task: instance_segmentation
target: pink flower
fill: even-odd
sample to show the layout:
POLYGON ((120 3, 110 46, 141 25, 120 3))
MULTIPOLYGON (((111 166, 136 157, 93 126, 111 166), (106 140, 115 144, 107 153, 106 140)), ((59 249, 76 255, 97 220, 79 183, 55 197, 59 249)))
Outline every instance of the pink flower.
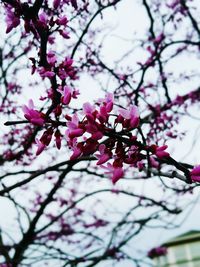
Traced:
MULTIPOLYGON (((124 163, 128 164, 135 165, 136 161, 137 163, 139 159, 140 160, 138 148, 137 146, 132 145, 129 149, 129 150, 126 156, 123 161, 124 161, 124 163)), ((119 147, 118 152, 118 153, 123 155, 124 151, 124 149, 123 146, 119 147)))
POLYGON ((89 121, 93 122, 95 119, 94 113, 95 111, 95 106, 90 104, 90 103, 87 102, 83 104, 83 112, 86 116, 89 121))
POLYGON ((57 61, 55 54, 53 51, 51 51, 47 53, 47 59, 48 63, 52 66, 54 66, 57 61))
POLYGON ((34 104, 32 99, 30 99, 28 105, 29 106, 24 105, 23 108, 22 107, 24 113, 24 117, 29 121, 35 125, 43 126, 41 125, 43 125, 45 121, 44 116, 44 114, 43 114, 38 111, 34 109, 34 104))
POLYGON ((157 44, 161 43, 165 37, 163 33, 159 34, 154 40, 154 43, 157 44))
POLYGON ((101 98, 97 100, 99 101, 96 101, 100 104, 102 105, 100 106, 104 106, 107 113, 112 111, 114 101, 114 97, 112 93, 107 93, 109 94, 106 94, 105 98, 101 98))
POLYGON ((90 120, 85 126, 86 131, 89 133, 94 134, 92 133, 97 133, 98 131, 98 129, 95 123, 96 122, 92 122, 91 124, 90 120))
POLYGON ((124 74, 118 74, 118 78, 123 81, 126 80, 127 76, 124 74))
POLYGON ((61 0, 54 0, 53 3, 54 10, 55 9, 57 9, 60 5, 61 0))
POLYGON ((99 144, 99 150, 100 154, 95 154, 95 155, 98 159, 97 163, 95 164, 99 165, 103 164, 109 160, 111 158, 112 154, 110 152, 109 154, 107 150, 106 152, 106 148, 105 144, 101 144, 100 146, 99 144))
POLYGON ((112 93, 108 93, 105 98, 105 102, 106 110, 107 112, 111 112, 113 108, 114 98, 113 94, 112 93))
POLYGON ((63 16, 59 18, 56 20, 57 25, 58 24, 59 25, 66 26, 68 22, 68 20, 66 16, 63 16))
POLYGON ((119 115, 123 117, 126 121, 126 127, 129 128, 134 128, 138 127, 139 123, 139 112, 137 106, 133 105, 128 109, 130 110, 123 109, 119 109, 119 115))
POLYGON ((42 152, 45 148, 46 147, 45 144, 44 144, 38 139, 35 140, 38 147, 36 153, 37 156, 42 153, 42 152))
MULTIPOLYGON (((158 168, 159 166, 158 160, 157 162, 154 157, 150 156, 152 157, 149 158, 151 167, 158 168)), ((166 151, 166 153, 167 153, 167 152, 166 151)))
POLYGON ((69 68, 70 67, 71 67, 73 63, 73 59, 72 59, 68 57, 66 57, 63 63, 64 66, 69 68))
POLYGON ((171 3, 166 5, 168 7, 174 9, 179 3, 180 5, 180 0, 173 0, 171 3))
POLYGON ((143 170, 145 166, 143 161, 138 161, 137 164, 138 170, 141 171, 143 170))
POLYGON ((156 147, 155 155, 159 158, 162 159, 170 156, 170 154, 164 150, 168 148, 168 146, 166 145, 160 147, 156 147))
POLYGON ((53 71, 46 69, 43 67, 41 67, 38 71, 41 77, 43 78, 48 77, 46 78, 51 78, 55 76, 55 73, 53 71))
POLYGON ((38 25, 42 28, 47 28, 48 18, 47 14, 44 12, 42 12, 39 16, 38 25))
POLYGON ((65 80, 68 76, 65 70, 61 68, 59 68, 58 73, 58 75, 61 80, 65 80))
POLYGON ((59 86, 58 90, 62 95, 61 102, 66 105, 67 105, 71 102, 71 98, 77 99, 78 95, 79 95, 79 91, 75 89, 74 90, 68 86, 65 85, 64 87, 60 86, 59 86))
POLYGON ((78 116, 75 113, 72 117, 71 121, 67 122, 68 130, 67 129, 66 134, 69 140, 72 139, 76 137, 78 137, 82 136, 85 131, 84 129, 80 128, 78 116))
POLYGON ((64 30, 59 30, 59 34, 64 38, 66 39, 70 39, 70 37, 69 32, 68 32, 64 30))
POLYGON ((102 123, 102 124, 107 122, 109 117, 109 115, 106 110, 106 107, 105 106, 101 106, 98 115, 97 113, 97 117, 100 123, 102 123))
POLYGON ((75 89, 74 89, 72 93, 72 98, 77 99, 78 98, 78 94, 79 96, 80 94, 79 90, 75 89))
POLYGON ((114 185, 120 178, 122 178, 124 174, 124 173, 123 169, 121 168, 123 167, 115 167, 113 171, 112 181, 114 185))
POLYGON ((12 7, 8 6, 6 8, 6 22, 7 26, 6 33, 9 33, 12 29, 17 27, 20 23, 20 19, 17 17, 16 16, 12 10, 12 7))
POLYGON ((73 153, 70 158, 70 160, 74 160, 78 158, 80 155, 81 157, 82 151, 79 147, 74 147, 73 149, 73 153))
POLYGON ((89 155, 94 153, 94 151, 95 153, 99 145, 99 143, 95 140, 91 138, 89 138, 84 142, 84 146, 83 144, 82 149, 83 155, 89 155))
MULTIPOLYGON (((67 3, 70 2, 72 6, 76 9, 78 8, 77 1, 78 0, 68 0, 67 3)), ((66 0, 65 1, 66 3, 66 0)))
POLYGON ((77 128, 78 129, 74 129, 70 131, 68 136, 70 137, 68 138, 72 138, 72 139, 76 137, 79 137, 83 135, 84 131, 83 129, 77 128))
MULTIPOLYGON (((77 139, 76 137, 72 139, 68 138, 68 145, 69 147, 73 152, 70 158, 70 160, 74 160, 81 156, 82 155, 82 151, 83 143, 79 143, 78 144, 77 139)), ((69 132, 69 128, 66 132, 66 133, 68 136, 67 132, 69 132)))
POLYGON ((102 124, 107 122, 109 117, 109 114, 108 113, 112 111, 113 107, 113 101, 114 99, 113 94, 109 93, 108 93, 105 98, 102 99, 102 98, 97 101, 98 104, 100 104, 100 108, 99 111, 96 116, 100 122, 102 124))
POLYGON ((112 177, 111 175, 112 183, 114 184, 121 178, 124 176, 124 172, 122 167, 116 167, 109 163, 107 163, 107 166, 103 166, 101 167, 107 170, 105 173, 105 174, 109 174, 110 175, 111 173, 112 177))
POLYGON ((71 91, 72 91, 70 87, 66 86, 64 86, 64 89, 62 102, 63 104, 68 105, 70 103, 72 95, 71 91))
POLYGON ((195 182, 200 182, 200 165, 199 165, 195 167, 194 167, 190 173, 191 177, 191 179, 195 182))
POLYGON ((55 135, 54 133, 55 136, 56 146, 59 150, 61 147, 61 134, 59 130, 56 130, 55 135))
POLYGON ((76 76, 77 70, 76 72, 73 66, 72 67, 73 61, 73 59, 69 58, 66 57, 64 61, 59 65, 58 71, 58 75, 61 80, 63 80, 67 78, 68 77, 72 78, 70 79, 74 79, 78 78, 76 76))
POLYGON ((148 257, 153 259, 153 258, 166 255, 167 253, 167 248, 165 247, 158 247, 151 249, 148 253, 148 257))
POLYGON ((93 133, 92 134, 91 138, 95 140, 101 140, 99 139, 103 138, 103 136, 104 136, 102 132, 98 131, 93 133))
POLYGON ((44 132, 41 138, 40 137, 40 141, 45 145, 48 146, 50 144, 52 137, 53 133, 53 129, 51 128, 49 128, 45 131, 44 132))
POLYGON ((78 127, 79 123, 79 119, 77 115, 78 114, 74 114, 70 120, 70 121, 67 122, 67 125, 70 130, 73 129, 79 128, 78 127))

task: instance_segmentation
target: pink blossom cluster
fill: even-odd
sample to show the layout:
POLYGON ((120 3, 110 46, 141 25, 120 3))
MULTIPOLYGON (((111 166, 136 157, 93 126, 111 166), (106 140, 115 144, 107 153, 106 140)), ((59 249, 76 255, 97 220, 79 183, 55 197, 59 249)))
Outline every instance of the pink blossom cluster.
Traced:
MULTIPOLYGON (((55 52, 51 50, 39 51, 38 55, 40 59, 30 58, 32 62, 32 75, 36 70, 43 79, 49 79, 51 86, 47 93, 47 97, 42 99, 51 99, 52 105, 46 114, 35 109, 33 101, 31 99, 28 104, 23 106, 24 117, 35 126, 46 127, 40 138, 36 138, 37 148, 36 156, 38 155, 51 143, 52 137, 54 137, 56 146, 59 150, 65 134, 61 134, 60 126, 66 127, 65 135, 68 146, 72 151, 71 160, 76 160, 83 156, 89 156, 94 154, 97 159, 96 164, 101 166, 104 170, 106 174, 110 175, 114 184, 124 175, 126 165, 132 166, 142 170, 148 161, 148 167, 159 168, 160 161, 170 157, 166 145, 160 146, 150 143, 154 140, 161 141, 157 137, 157 132, 161 133, 163 129, 168 130, 166 136, 172 138, 176 137, 169 129, 173 126, 177 119, 166 112, 174 105, 182 105, 186 99, 185 97, 178 97, 173 101, 164 107, 158 105, 154 107, 155 120, 154 120, 148 135, 147 142, 142 142, 139 138, 140 117, 137 105, 130 105, 127 109, 123 108, 113 109, 114 103, 114 98, 112 94, 107 94, 104 99, 99 99, 95 105, 88 103, 83 104, 83 109, 82 118, 77 112, 72 115, 64 114, 72 99, 76 99, 80 93, 70 85, 70 81, 78 79, 77 70, 73 64, 73 59, 69 57, 65 57, 63 61, 59 61, 55 52), (67 122, 61 122, 63 115, 67 122), (56 119, 51 119, 53 115, 56 119), (168 123, 166 127, 166 120, 168 123)), ((46 38, 46 44, 51 42, 51 34, 56 31, 64 38, 69 38, 69 34, 66 30, 69 20, 65 15, 61 16, 52 16, 43 10, 33 17, 26 16, 26 7, 22 4, 16 1, 16 4, 6 6, 6 13, 7 33, 20 24, 20 18, 24 16, 24 25, 26 33, 31 31, 35 38, 42 40, 46 38), (45 38, 44 33, 48 34, 45 38)), ((145 65, 153 66, 156 54, 162 43, 166 35, 162 32, 156 36, 148 38, 151 44, 147 46, 147 51, 151 54, 145 65)), ((78 5, 76 0, 53 0, 53 7, 57 9, 61 8, 65 4, 70 4, 74 9, 78 9, 78 5)), ((191 179, 196 182, 199 178, 198 166, 191 171, 191 179)), ((179 5, 179 1, 174 1, 167 7, 174 8, 179 5)), ((120 76, 119 80, 126 81, 126 76, 120 76)), ((193 96, 195 102, 198 97, 196 91, 193 96)), ((161 73, 161 79, 166 80, 165 74, 161 73)))
POLYGON ((44 124, 45 120, 45 115, 41 112, 38 111, 34 109, 34 104, 32 99, 30 100, 29 101, 28 106, 24 105, 23 107, 24 117, 33 124, 35 125, 42 126, 44 124))
POLYGON ((15 15, 14 9, 10 6, 7 6, 6 9, 6 22, 7 26, 6 33, 9 33, 12 29, 17 27, 20 23, 20 21, 19 17, 15 15))
POLYGON ((61 138, 62 136, 58 128, 57 130, 52 127, 51 127, 44 131, 40 139, 38 139, 36 138, 37 149, 36 154, 37 155, 41 154, 45 148, 49 145, 52 139, 52 138, 54 134, 55 139, 55 143, 58 150, 59 149, 61 148, 61 138))
MULTIPOLYGON (((56 65, 57 61, 55 54, 51 51, 47 54, 47 57, 48 65, 44 67, 44 66, 38 68, 38 71, 40 75, 44 80, 44 78, 48 78, 50 79, 57 75, 62 81, 67 80, 65 79, 69 78, 73 80, 77 79, 77 73, 73 66, 72 67, 73 61, 71 58, 66 57, 63 62, 59 63, 61 64, 57 64, 56 65)), ((37 66, 33 65, 34 70, 37 68, 35 67, 37 66)))
POLYGON ((84 118, 80 120, 77 114, 67 117, 67 126, 66 135, 69 147, 71 148, 73 152, 71 156, 71 160, 74 160, 82 156, 90 155, 95 153, 95 157, 98 159, 96 164, 101 166, 104 170, 106 174, 110 175, 113 183, 115 183, 124 176, 124 164, 135 166, 141 165, 143 159, 146 159, 144 152, 150 153, 159 159, 169 157, 169 153, 164 150, 168 147, 166 146, 159 147, 155 145, 145 146, 137 140, 137 137, 132 133, 139 125, 139 115, 138 108, 133 105, 128 110, 121 108, 117 110, 117 115, 111 114, 113 110, 113 94, 108 94, 105 99, 102 99, 97 103, 97 107, 88 103, 83 105, 83 112, 84 118))
POLYGON ((199 165, 195 167, 194 167, 190 173, 192 181, 196 182, 200 182, 200 165, 199 165))
POLYGON ((152 258, 166 255, 167 253, 167 248, 165 247, 158 247, 151 249, 148 253, 148 257, 152 258))
MULTIPOLYGON (((140 122, 139 113, 137 106, 133 105, 127 109, 119 108, 115 111, 113 110, 114 102, 114 97, 109 92, 104 99, 99 99, 95 106, 88 103, 83 104, 82 118, 79 119, 79 113, 74 113, 72 116, 68 115, 65 116, 67 128, 65 134, 69 148, 72 150, 71 160, 75 160, 83 156, 88 156, 94 154, 97 159, 96 164, 101 166, 104 170, 105 174, 111 176, 112 182, 115 183, 124 176, 125 164, 143 169, 143 162, 147 157, 146 153, 150 153, 150 160, 152 167, 158 167, 158 160, 169 157, 169 153, 165 151, 168 146, 144 145, 139 141, 137 136, 133 135, 134 131, 138 127, 140 122)), ((50 143, 54 134, 56 146, 60 150, 62 137, 58 125, 50 120, 48 124, 52 122, 52 126, 48 127, 44 132, 41 138, 36 140, 38 148, 36 154, 39 155, 50 143)), ((42 126, 45 122, 42 114, 34 109, 33 102, 29 100, 29 105, 23 108, 26 118, 32 123, 36 125, 42 126)), ((70 102, 72 97, 77 98, 77 91, 73 91, 65 85, 64 88, 60 88, 61 96, 61 103, 67 106, 70 102)), ((60 115, 62 108, 58 114, 58 106, 56 110, 56 115, 60 115)))
MULTIPOLYGON (((22 3, 19 1, 14 0, 11 5, 10 3, 6 5, 6 22, 7 26, 6 33, 10 32, 15 28, 20 25, 20 18, 23 17, 25 30, 27 33, 32 32, 37 39, 40 35, 40 32, 46 30, 50 31, 51 30, 56 27, 56 31, 64 38, 68 39, 69 37, 68 33, 66 30, 66 28, 68 21, 67 17, 65 16, 58 17, 57 19, 51 18, 44 12, 40 13, 39 16, 30 16, 30 14, 28 14, 28 8, 30 8, 28 4, 26 3, 22 3)), ((75 8, 73 9, 78 9, 77 1, 75 0, 54 0, 53 4, 54 8, 61 8, 66 4, 70 4, 75 8)))

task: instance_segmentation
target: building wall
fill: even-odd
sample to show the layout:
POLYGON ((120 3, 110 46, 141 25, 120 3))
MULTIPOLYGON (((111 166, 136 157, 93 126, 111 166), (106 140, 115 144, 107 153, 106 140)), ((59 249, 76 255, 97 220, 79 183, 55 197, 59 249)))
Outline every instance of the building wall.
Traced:
POLYGON ((169 248, 168 247, 168 252, 166 256, 162 256, 155 259, 155 266, 158 267, 200 267, 200 242, 194 242, 190 243, 173 246, 169 248))

